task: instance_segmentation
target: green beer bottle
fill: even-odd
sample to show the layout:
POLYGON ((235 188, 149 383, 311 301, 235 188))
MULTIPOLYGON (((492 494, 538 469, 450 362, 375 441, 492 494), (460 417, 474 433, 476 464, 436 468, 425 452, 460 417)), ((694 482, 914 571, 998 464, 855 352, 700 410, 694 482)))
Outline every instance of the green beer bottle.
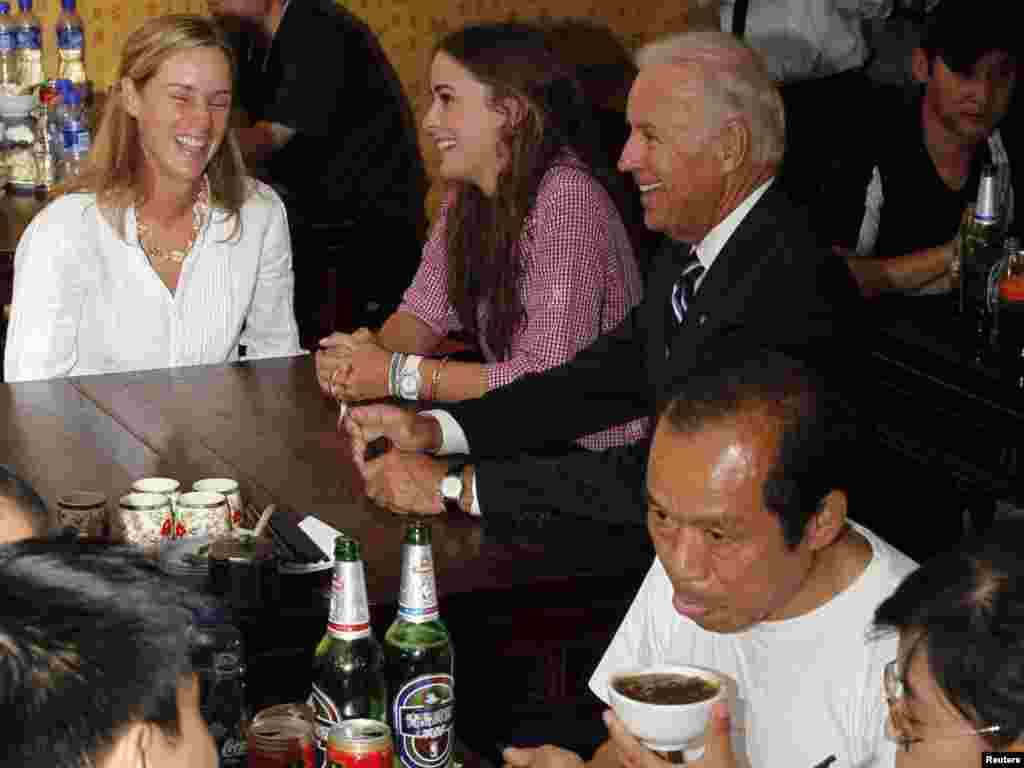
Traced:
POLYGON ((331 729, 342 721, 355 718, 368 718, 384 722, 386 715, 386 695, 382 666, 383 659, 380 645, 373 635, 370 627, 364 568, 358 540, 340 534, 335 540, 335 559, 330 608, 326 632, 316 647, 313 664, 314 674, 309 704, 313 710, 315 731, 316 766, 323 766, 326 762, 327 741, 331 729))
POLYGON ((393 733, 396 754, 403 768, 447 768, 451 763, 454 744, 454 652, 448 631, 440 619, 429 528, 425 523, 417 521, 407 527, 402 550, 402 568, 398 615, 387 631, 384 640, 385 672, 390 700, 388 717, 393 733))
POLYGON ((956 244, 957 252, 953 272, 959 314, 967 315, 970 320, 977 320, 976 315, 984 310, 984 288, 988 270, 980 263, 978 251, 988 246, 997 245, 1000 237, 1000 219, 996 194, 996 175, 994 166, 986 165, 981 172, 977 201, 963 220, 956 244))

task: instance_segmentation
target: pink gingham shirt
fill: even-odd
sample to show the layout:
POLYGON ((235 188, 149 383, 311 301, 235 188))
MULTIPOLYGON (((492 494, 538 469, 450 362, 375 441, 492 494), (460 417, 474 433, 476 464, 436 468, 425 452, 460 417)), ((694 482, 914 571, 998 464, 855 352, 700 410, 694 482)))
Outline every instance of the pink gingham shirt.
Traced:
MULTIPOLYGON (((499 360, 482 337, 477 340, 486 362, 488 389, 498 388, 526 374, 552 368, 572 358, 598 336, 614 328, 641 299, 641 281, 627 233, 615 205, 601 184, 574 155, 563 153, 542 177, 534 207, 526 218, 519 245, 522 268, 519 293, 526 319, 515 330, 508 358, 499 360)), ((420 267, 398 310, 414 315, 443 337, 462 329, 446 289, 447 255, 444 237, 449 205, 446 201, 423 253, 420 267)), ((578 439, 581 446, 594 450, 635 442, 646 434, 648 419, 642 418, 578 439)), ((486 323, 487 309, 483 305, 477 310, 481 328, 486 323)))

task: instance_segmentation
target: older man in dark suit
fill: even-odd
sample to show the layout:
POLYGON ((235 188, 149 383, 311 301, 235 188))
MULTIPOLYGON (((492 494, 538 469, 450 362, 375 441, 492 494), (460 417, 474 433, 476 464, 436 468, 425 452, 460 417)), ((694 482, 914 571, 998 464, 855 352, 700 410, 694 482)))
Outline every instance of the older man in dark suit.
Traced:
POLYGON ((754 345, 820 349, 844 331, 859 307, 857 289, 844 262, 816 245, 807 223, 773 183, 783 156, 784 120, 781 97, 756 54, 742 42, 719 32, 694 32, 644 47, 638 57, 639 73, 629 97, 627 116, 632 130, 618 167, 633 176, 642 197, 646 226, 669 238, 652 269, 645 299, 616 330, 600 338, 567 364, 441 411, 416 414, 384 404, 352 409, 345 423, 371 499, 400 513, 436 514, 455 506, 482 517, 489 528, 530 529, 555 519, 590 518, 642 526, 646 507, 643 480, 647 443, 598 453, 554 450, 555 444, 650 412, 680 389, 695 366, 724 340, 739 336, 754 345), (371 461, 364 460, 365 445, 383 435, 397 448, 371 461), (471 454, 473 463, 437 458, 431 454, 471 454))

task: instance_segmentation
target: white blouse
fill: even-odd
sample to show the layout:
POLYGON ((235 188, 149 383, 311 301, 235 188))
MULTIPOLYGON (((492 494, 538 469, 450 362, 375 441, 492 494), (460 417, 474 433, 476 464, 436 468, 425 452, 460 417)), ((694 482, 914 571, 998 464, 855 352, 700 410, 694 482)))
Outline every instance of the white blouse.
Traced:
POLYGON ((213 207, 183 265, 175 293, 171 293, 151 266, 137 241, 134 207, 126 211, 126 237, 122 240, 100 212, 93 194, 70 194, 53 201, 31 221, 16 250, 13 298, 4 365, 5 378, 8 382, 224 362, 238 359, 238 344, 245 344, 250 358, 288 355, 300 352, 292 303, 294 286, 291 246, 284 206, 274 191, 253 180, 253 192, 242 207, 239 233, 231 237, 234 222, 213 207))

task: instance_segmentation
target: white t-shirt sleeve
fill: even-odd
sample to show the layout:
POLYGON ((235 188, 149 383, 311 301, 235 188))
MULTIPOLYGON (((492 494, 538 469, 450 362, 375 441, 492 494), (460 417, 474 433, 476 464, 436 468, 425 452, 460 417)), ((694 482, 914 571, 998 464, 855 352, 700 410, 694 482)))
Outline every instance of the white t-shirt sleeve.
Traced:
POLYGON ((651 620, 661 604, 663 619, 665 609, 671 610, 671 585, 664 570, 659 561, 655 559, 627 613, 589 681, 589 686, 593 693, 605 703, 609 703, 608 684, 613 675, 628 668, 659 662, 657 647, 658 626, 651 620))
MULTIPOLYGON (((88 250, 96 245, 83 233, 80 224, 83 209, 71 201, 59 200, 38 215, 23 235, 16 250, 13 295, 4 362, 4 377, 9 382, 46 379, 68 375, 78 361, 78 337, 87 290, 88 250)), ((91 211, 84 215, 96 215, 91 211)))

